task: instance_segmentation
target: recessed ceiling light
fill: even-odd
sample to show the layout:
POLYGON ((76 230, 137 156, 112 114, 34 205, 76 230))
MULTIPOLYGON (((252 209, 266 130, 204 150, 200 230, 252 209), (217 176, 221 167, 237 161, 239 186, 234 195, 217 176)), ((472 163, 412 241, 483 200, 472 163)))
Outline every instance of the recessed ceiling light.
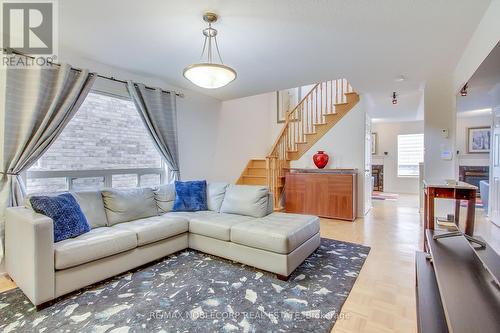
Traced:
POLYGON ((406 77, 403 75, 401 75, 397 77, 393 80, 397 82, 402 82, 406 80, 406 77))

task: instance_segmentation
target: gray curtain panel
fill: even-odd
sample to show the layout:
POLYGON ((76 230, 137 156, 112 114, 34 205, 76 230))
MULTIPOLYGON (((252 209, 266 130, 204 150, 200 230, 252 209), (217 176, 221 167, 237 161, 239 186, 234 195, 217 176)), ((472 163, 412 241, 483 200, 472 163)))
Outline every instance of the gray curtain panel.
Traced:
POLYGON ((177 119, 176 108, 176 96, 174 92, 170 93, 161 92, 161 89, 148 89, 142 84, 138 84, 128 80, 127 88, 132 99, 133 100, 143 122, 152 138, 157 149, 167 164, 169 171, 169 182, 180 179, 179 161, 178 152, 177 119))
POLYGON ((41 69, 6 69, 1 72, 5 94, 5 101, 1 103, 0 109, 3 117, 0 122, 0 249, 0 262, 2 262, 4 250, 3 246, 5 213, 7 207, 23 204, 25 193, 25 187, 20 173, 27 170, 52 144, 76 112, 86 97, 95 79, 96 75, 85 70, 79 71, 73 69, 68 64, 41 69))

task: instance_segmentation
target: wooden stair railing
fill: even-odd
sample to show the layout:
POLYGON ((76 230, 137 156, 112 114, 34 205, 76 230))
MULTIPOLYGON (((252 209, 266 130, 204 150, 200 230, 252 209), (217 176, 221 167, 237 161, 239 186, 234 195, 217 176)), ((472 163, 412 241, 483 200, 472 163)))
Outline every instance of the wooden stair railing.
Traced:
POLYGON ((287 113, 285 123, 266 159, 267 179, 267 185, 274 195, 274 207, 276 211, 282 209, 282 195, 284 191, 285 174, 290 165, 290 160, 297 160, 308 150, 346 114, 359 100, 358 94, 353 91, 351 86, 346 79, 337 79, 316 84, 302 99, 293 110, 287 113))
POLYGON ((359 95, 353 91, 351 86, 346 79, 337 79, 316 84, 301 100, 293 110, 287 113, 285 123, 265 160, 261 159, 254 159, 250 160, 237 182, 238 184, 265 185, 273 192, 275 210, 282 210, 281 200, 284 190, 286 170, 290 168, 290 160, 297 160, 306 152, 325 134, 337 123, 341 120, 344 115, 356 105, 359 100, 359 95))

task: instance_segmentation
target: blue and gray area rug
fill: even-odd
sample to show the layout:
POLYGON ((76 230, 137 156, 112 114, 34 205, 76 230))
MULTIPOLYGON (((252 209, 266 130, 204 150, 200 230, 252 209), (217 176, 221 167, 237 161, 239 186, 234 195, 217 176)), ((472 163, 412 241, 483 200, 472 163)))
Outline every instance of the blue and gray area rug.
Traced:
POLYGON ((256 270, 250 267, 190 250, 180 252, 146 268, 130 272, 61 299, 52 306, 37 312, 20 290, 16 289, 0 294, 0 332, 219 332, 330 332, 336 320, 349 320, 349 314, 342 314, 340 310, 348 295, 370 250, 365 246, 322 238, 321 245, 292 275, 287 282, 277 280, 274 275, 256 270))

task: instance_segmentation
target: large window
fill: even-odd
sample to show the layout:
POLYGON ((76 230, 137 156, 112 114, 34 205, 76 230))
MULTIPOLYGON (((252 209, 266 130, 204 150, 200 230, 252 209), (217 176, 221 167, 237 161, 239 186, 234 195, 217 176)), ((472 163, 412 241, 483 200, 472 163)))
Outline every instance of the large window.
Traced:
POLYGON ((398 135, 398 177, 419 177, 419 163, 423 162, 424 148, 424 134, 407 134, 405 135, 398 135))
POLYGON ((47 151, 27 172, 27 189, 29 193, 52 192, 70 190, 96 189, 106 187, 123 188, 141 186, 153 186, 159 184, 164 177, 164 170, 162 160, 146 130, 132 101, 118 97, 91 92, 75 115, 54 143, 47 151))

